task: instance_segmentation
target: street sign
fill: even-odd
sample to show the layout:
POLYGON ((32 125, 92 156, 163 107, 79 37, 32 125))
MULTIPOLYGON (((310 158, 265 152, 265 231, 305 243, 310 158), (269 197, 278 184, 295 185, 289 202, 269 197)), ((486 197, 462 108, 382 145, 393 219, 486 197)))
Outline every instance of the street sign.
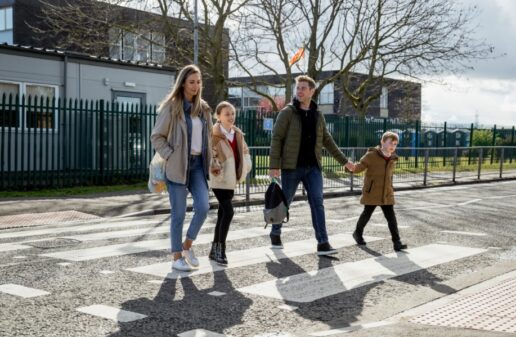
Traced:
POLYGON ((273 119, 271 118, 264 118, 263 121, 263 130, 268 131, 272 131, 273 129, 273 119))

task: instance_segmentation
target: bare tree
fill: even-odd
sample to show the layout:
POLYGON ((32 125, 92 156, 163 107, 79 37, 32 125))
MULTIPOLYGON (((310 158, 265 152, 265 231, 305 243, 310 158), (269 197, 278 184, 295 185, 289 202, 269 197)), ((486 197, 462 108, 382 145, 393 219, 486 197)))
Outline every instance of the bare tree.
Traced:
MULTIPOLYGON (((294 0, 267 0, 254 3, 254 10, 240 21, 240 31, 246 32, 232 43, 237 65, 249 76, 261 75, 267 70, 276 75, 286 74, 282 84, 286 86, 286 98, 290 99, 292 78, 288 58, 300 45, 304 45, 308 54, 307 74, 320 80, 317 94, 328 82, 340 85, 345 99, 350 103, 360 116, 364 117, 369 105, 381 96, 381 88, 386 85, 387 77, 401 77, 423 82, 425 75, 440 75, 444 73, 456 73, 466 70, 471 60, 488 57, 493 51, 484 41, 477 41, 474 23, 477 12, 476 7, 462 8, 458 3, 445 0, 358 0, 341 1, 313 0, 308 3, 294 0), (318 78, 324 69, 336 70, 329 77, 318 78), (263 48, 262 41, 273 38, 272 48, 263 48), (257 75, 255 69, 258 65, 261 69, 257 75), (356 72, 367 76, 352 76, 356 72)), ((264 94, 258 88, 259 81, 253 78, 251 86, 257 93, 264 94)))
MULTIPOLYGON (((180 67, 193 62, 193 21, 192 2, 187 0, 107 0, 103 1, 85 0, 40 0, 44 4, 41 17, 45 24, 34 25, 33 30, 43 39, 49 35, 58 40, 56 47, 81 51, 108 57, 113 40, 120 40, 125 33, 168 50, 165 64, 180 67), (148 31, 154 31, 165 37, 157 40, 152 38, 148 31), (128 6, 142 11, 127 10, 124 6, 128 6), (156 21, 156 13, 160 19, 156 21)), ((229 43, 229 33, 225 27, 229 17, 240 10, 248 1, 244 0, 201 0, 199 9, 200 25, 198 25, 199 37, 199 65, 203 71, 205 79, 210 80, 211 84, 207 94, 213 103, 227 98, 227 67, 229 43)))
MULTIPOLYGON (((344 10, 345 0, 312 0, 309 7, 302 0, 262 0, 254 1, 240 18, 237 24, 238 28, 232 38, 232 49, 234 56, 234 61, 240 70, 251 78, 251 82, 239 83, 233 83, 237 85, 245 85, 253 91, 267 98, 276 112, 278 108, 274 96, 261 88, 268 87, 284 88, 284 95, 287 102, 292 98, 293 72, 304 72, 298 64, 294 65, 294 70, 289 62, 294 52, 300 48, 304 48, 308 61, 306 74, 314 78, 318 78, 320 73, 329 65, 327 51, 331 48, 334 29, 340 12, 344 10), (265 79, 256 77, 266 73, 275 75, 265 79)), ((328 81, 317 87, 316 97, 328 81)))

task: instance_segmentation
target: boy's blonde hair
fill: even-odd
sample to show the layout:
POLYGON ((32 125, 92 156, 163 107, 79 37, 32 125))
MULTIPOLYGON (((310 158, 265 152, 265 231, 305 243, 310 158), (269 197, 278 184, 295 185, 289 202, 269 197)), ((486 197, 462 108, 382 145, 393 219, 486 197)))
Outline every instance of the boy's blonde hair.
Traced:
POLYGON ((399 137, 397 133, 390 131, 386 131, 382 136, 381 141, 382 143, 386 141, 388 139, 392 139, 390 140, 395 141, 399 142, 399 137))
POLYGON ((216 106, 214 114, 215 118, 217 118, 220 114, 222 110, 222 109, 227 108, 231 109, 234 113, 236 113, 236 109, 235 108, 231 103, 226 101, 222 101, 216 106))

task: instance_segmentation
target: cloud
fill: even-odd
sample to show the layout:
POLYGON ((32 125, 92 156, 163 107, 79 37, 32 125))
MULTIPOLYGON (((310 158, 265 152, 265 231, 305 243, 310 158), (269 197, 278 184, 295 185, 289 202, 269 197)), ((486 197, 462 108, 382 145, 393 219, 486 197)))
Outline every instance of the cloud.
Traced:
POLYGON ((422 93, 423 108, 422 117, 423 121, 434 122, 440 122, 449 121, 465 123, 475 123, 477 118, 480 124, 492 125, 495 124, 510 127, 516 124, 516 80, 479 78, 460 79, 453 77, 445 78, 446 85, 431 84, 423 84, 422 93))
POLYGON ((482 0, 468 0, 463 3, 467 6, 478 6, 480 13, 477 19, 478 24, 477 35, 477 40, 483 40, 488 44, 494 46, 494 56, 506 55, 497 58, 478 61, 472 63, 474 70, 467 72, 468 76, 493 78, 516 79, 516 67, 513 60, 516 56, 516 24, 516 2, 513 0, 492 0, 488 1, 482 0))

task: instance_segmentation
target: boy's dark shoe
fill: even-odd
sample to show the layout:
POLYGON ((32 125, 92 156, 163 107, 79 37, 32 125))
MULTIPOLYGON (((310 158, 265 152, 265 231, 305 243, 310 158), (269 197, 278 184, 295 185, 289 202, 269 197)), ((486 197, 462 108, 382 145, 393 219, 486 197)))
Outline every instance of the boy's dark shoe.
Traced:
POLYGON ((401 241, 396 241, 398 242, 394 242, 393 246, 395 251, 401 251, 407 249, 408 247, 407 245, 402 243, 401 241))
POLYGON ((283 247, 281 239, 282 238, 278 235, 273 235, 271 234, 270 236, 272 249, 282 249, 283 247))
POLYGON ((359 245, 366 245, 366 243, 362 236, 363 235, 359 235, 355 230, 352 235, 358 246, 359 245))
POLYGON ((318 244, 317 249, 317 254, 320 256, 330 255, 338 253, 337 252, 337 250, 332 247, 327 241, 326 243, 320 244, 318 244))

